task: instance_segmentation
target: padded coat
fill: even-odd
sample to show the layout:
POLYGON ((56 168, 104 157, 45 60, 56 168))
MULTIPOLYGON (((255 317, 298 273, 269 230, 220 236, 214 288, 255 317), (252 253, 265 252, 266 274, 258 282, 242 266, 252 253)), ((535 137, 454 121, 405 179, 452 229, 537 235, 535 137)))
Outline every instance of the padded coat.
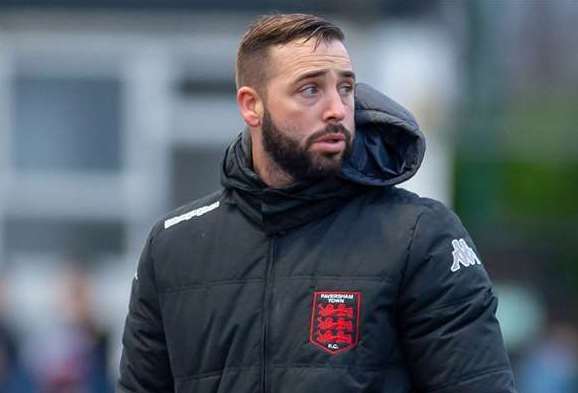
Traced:
POLYGON ((131 299, 123 337, 123 350, 118 388, 120 392, 237 393, 347 393, 360 392, 515 393, 512 373, 495 315, 497 300, 473 242, 455 214, 440 203, 395 187, 416 172, 424 155, 424 139, 413 117, 404 108, 362 83, 356 89, 356 135, 352 154, 345 160, 340 178, 312 183, 300 183, 284 189, 269 189, 252 170, 248 133, 242 133, 227 150, 222 166, 223 190, 175 210, 155 225, 145 245, 132 286, 131 299))

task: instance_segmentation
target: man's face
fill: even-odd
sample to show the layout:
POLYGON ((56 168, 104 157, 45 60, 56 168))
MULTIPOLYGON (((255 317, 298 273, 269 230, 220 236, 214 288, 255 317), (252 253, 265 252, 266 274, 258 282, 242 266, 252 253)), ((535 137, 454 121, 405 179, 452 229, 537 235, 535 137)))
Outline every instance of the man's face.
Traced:
POLYGON ((338 174, 344 157, 350 152, 355 131, 354 118, 354 77, 351 61, 345 47, 340 41, 322 42, 315 49, 315 39, 305 42, 297 41, 271 48, 269 54, 268 73, 270 77, 266 86, 266 94, 262 127, 262 140, 264 150, 275 163, 296 180, 313 179, 338 174))

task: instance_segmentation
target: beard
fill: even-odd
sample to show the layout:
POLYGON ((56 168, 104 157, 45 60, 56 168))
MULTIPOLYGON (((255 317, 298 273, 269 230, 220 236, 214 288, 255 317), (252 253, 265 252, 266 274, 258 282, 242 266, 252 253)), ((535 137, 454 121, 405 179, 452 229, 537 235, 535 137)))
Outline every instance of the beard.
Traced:
POLYGON ((332 123, 308 136, 303 142, 290 137, 291 130, 281 130, 274 123, 269 113, 265 108, 262 126, 263 148, 276 165, 294 179, 299 181, 318 180, 323 178, 336 177, 340 172, 343 160, 352 152, 352 133, 343 124, 332 123), (326 135, 335 133, 342 134, 345 139, 345 149, 338 153, 320 153, 310 150, 316 140, 326 135))

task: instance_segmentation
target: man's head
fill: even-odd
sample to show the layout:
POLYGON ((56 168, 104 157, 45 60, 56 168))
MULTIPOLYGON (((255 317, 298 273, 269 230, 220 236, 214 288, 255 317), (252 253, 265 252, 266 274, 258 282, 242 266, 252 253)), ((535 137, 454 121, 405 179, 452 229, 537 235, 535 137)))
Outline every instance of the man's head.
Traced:
POLYGON ((316 16, 299 14, 265 16, 257 20, 244 35, 238 52, 236 69, 237 99, 243 117, 251 131, 253 146, 253 162, 255 169, 267 184, 274 186, 281 186, 295 181, 338 174, 344 156, 349 152, 354 134, 354 76, 351 61, 343 43, 344 35, 338 27, 316 16))

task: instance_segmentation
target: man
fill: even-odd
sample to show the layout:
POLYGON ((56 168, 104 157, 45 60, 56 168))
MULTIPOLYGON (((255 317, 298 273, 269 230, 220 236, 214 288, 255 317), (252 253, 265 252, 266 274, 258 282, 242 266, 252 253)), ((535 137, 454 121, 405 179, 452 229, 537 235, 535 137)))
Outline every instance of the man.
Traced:
POLYGON ((366 85, 356 85, 353 68, 339 28, 316 16, 296 14, 262 17, 244 34, 237 57, 237 102, 248 129, 229 146, 222 165, 223 190, 174 211, 154 227, 145 246, 134 282, 124 336, 119 389, 123 392, 227 392, 242 393, 383 392, 434 392, 439 393, 514 392, 513 379, 495 315, 496 298, 473 244, 457 217, 441 204, 394 187, 416 173, 424 154, 424 140, 413 117, 403 108, 366 85))

